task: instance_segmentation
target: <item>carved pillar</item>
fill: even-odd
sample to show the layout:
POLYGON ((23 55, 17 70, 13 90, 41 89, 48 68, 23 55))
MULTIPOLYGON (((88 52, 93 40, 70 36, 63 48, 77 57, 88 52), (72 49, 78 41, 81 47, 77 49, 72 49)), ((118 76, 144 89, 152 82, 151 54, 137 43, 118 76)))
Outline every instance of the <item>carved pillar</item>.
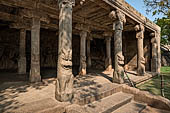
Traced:
POLYGON ((158 66, 156 71, 159 75, 160 74, 161 62, 161 56, 160 43, 160 39, 161 41, 160 37, 161 39, 160 32, 160 27, 158 31, 157 29, 155 36, 156 34, 156 38, 157 50, 157 55, 158 53, 157 58, 157 64, 158 66))
POLYGON ((116 12, 114 11, 111 12, 109 16, 114 20, 113 26, 113 30, 115 30, 114 33, 114 46, 115 52, 114 50, 115 60, 115 67, 113 77, 114 75, 113 80, 113 82, 116 82, 122 84, 120 83, 124 83, 124 79, 123 81, 124 75, 124 67, 123 69, 124 61, 124 57, 122 53, 122 37, 123 25, 126 21, 125 15, 121 12, 118 9, 116 12))
POLYGON ((157 59, 158 55, 157 50, 158 48, 156 38, 155 33, 151 33, 150 35, 152 39, 151 38, 152 48, 152 53, 151 66, 151 71, 153 72, 157 72, 158 64, 158 57, 157 59))
POLYGON ((41 81, 40 70, 40 19, 38 18, 33 18, 32 26, 31 31, 31 65, 30 74, 29 78, 30 82, 39 82, 41 81))
POLYGON ((81 31, 80 34, 80 69, 79 67, 80 70, 79 75, 86 75, 86 44, 87 32, 85 31, 81 31))
POLYGON ((55 98, 59 101, 63 102, 65 101, 69 101, 72 99, 73 95, 73 82, 74 78, 72 72, 72 8, 74 1, 70 0, 59 0, 59 11, 60 9, 59 18, 59 40, 58 57, 57 75, 56 83, 55 98))
MULTIPOLYGON (((80 31, 80 64, 79 71, 79 75, 86 75, 86 41, 87 37, 90 32, 90 30, 89 26, 88 26, 84 24, 77 24, 75 27, 76 29, 80 31)), ((89 53, 89 50, 88 51, 89 53)))
POLYGON ((143 47, 144 32, 144 27, 141 23, 140 25, 136 25, 135 27, 137 42, 137 46, 138 44, 137 49, 138 47, 137 61, 138 66, 137 71, 137 75, 142 76, 144 76, 145 72, 145 61, 143 47))
POLYGON ((91 38, 90 36, 87 40, 87 65, 89 69, 91 66, 91 60, 90 47, 91 49, 90 44, 91 38))
POLYGON ((106 42, 106 54, 105 67, 106 71, 111 71, 112 69, 112 65, 111 52, 111 41, 112 33, 108 32, 105 32, 104 35, 106 42))
POLYGON ((26 74, 26 50, 25 52, 26 46, 26 30, 24 29, 20 29, 20 35, 19 50, 19 54, 18 69, 18 74, 26 74))

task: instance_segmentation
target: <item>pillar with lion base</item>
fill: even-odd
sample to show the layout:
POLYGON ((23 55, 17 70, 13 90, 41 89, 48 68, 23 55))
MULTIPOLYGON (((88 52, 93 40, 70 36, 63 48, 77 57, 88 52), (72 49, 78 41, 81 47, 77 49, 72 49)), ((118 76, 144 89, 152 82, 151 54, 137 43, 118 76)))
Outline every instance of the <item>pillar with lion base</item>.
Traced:
POLYGON ((60 13, 59 14, 59 40, 58 57, 57 74, 56 84, 55 97, 57 100, 62 102, 71 101, 71 100, 73 97, 73 83, 74 77, 72 73, 72 7, 74 6, 75 2, 74 0, 58 0, 60 13))
POLYGON ((112 11, 109 15, 112 20, 113 18, 113 22, 114 38, 114 51, 115 61, 115 65, 113 77, 113 82, 120 83, 120 84, 124 83, 124 73, 125 75, 123 66, 124 64, 124 57, 122 53, 122 38, 123 24, 126 23, 126 19, 124 14, 121 11, 117 10, 116 11, 112 11))

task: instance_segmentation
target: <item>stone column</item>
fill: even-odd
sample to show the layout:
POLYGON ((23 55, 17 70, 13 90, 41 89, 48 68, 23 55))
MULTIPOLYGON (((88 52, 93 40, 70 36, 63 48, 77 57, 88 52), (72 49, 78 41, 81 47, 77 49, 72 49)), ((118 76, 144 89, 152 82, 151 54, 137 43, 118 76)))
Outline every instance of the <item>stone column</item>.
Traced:
POLYGON ((158 64, 158 57, 157 59, 158 55, 157 51, 158 47, 157 45, 155 33, 151 33, 150 35, 151 37, 152 49, 152 53, 151 66, 151 71, 153 72, 157 72, 158 64))
POLYGON ((124 83, 124 67, 123 69, 124 61, 124 57, 122 53, 122 37, 123 25, 126 21, 125 15, 120 11, 118 10, 114 11, 112 11, 109 16, 114 20, 113 25, 113 30, 115 30, 114 33, 114 46, 115 52, 114 50, 115 60, 115 65, 113 77, 113 82, 119 83, 121 83, 119 84, 124 83))
POLYGON ((137 71, 137 75, 140 76, 144 76, 145 74, 145 61, 143 47, 144 32, 144 27, 141 23, 140 25, 136 25, 135 27, 137 42, 137 47, 138 51, 137 58, 137 66, 138 64, 137 71))
POLYGON ((74 3, 74 1, 70 0, 60 0, 58 1, 59 5, 59 11, 60 9, 59 16, 59 39, 58 56, 57 74, 56 84, 55 97, 57 100, 62 102, 69 101, 72 99, 73 95, 73 82, 74 78, 72 72, 72 7, 74 3))
POLYGON ((157 51, 157 66, 158 66, 156 71, 159 75, 160 74, 161 62, 161 56, 160 43, 161 38, 160 33, 160 28, 156 31, 156 35, 155 33, 156 37, 157 51))
POLYGON ((80 69, 79 75, 86 75, 86 44, 87 32, 85 31, 81 31, 80 34, 80 66, 79 71, 80 69))
POLYGON ((112 65, 111 52, 111 41, 112 33, 110 32, 105 32, 104 35, 106 42, 106 54, 105 67, 106 71, 111 71, 112 69, 112 65))
POLYGON ((90 47, 91 49, 90 44, 91 38, 90 36, 87 40, 87 65, 89 69, 91 66, 91 60, 90 47))
POLYGON ((41 81, 40 70, 40 19, 38 18, 33 18, 32 26, 31 31, 31 63, 30 76, 29 78, 30 82, 39 82, 41 81))
POLYGON ((18 69, 18 74, 26 74, 26 30, 25 29, 21 29, 20 31, 20 35, 19 50, 19 54, 18 69))

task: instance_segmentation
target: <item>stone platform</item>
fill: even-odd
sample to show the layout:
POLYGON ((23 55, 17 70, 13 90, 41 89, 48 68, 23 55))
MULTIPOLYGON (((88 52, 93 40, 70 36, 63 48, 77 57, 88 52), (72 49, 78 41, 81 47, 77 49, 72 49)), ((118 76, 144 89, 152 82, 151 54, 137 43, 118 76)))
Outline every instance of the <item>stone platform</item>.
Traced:
MULTIPOLYGON (((101 113, 120 113, 126 111, 128 107, 131 111, 135 110, 137 112, 128 112, 131 113, 136 113, 143 110, 147 111, 146 107, 150 110, 156 109, 154 107, 158 108, 158 112, 159 111, 163 111, 159 109, 164 109, 169 110, 170 106, 168 107, 170 102, 163 98, 159 97, 159 98, 151 96, 134 88, 130 88, 129 86, 125 85, 121 85, 111 82, 112 76, 112 72, 92 72, 84 76, 79 76, 75 77, 74 84, 74 99, 69 103, 62 103, 55 100, 55 78, 48 79, 44 79, 41 83, 33 84, 26 82, 7 82, 0 84, 0 113, 64 113, 62 112, 69 113, 93 113, 98 111, 101 113), (156 102, 161 103, 161 106, 154 105, 152 104, 156 102), (152 106, 151 108, 148 108, 148 104, 152 106)), ((158 113, 164 113, 160 112, 158 113)))

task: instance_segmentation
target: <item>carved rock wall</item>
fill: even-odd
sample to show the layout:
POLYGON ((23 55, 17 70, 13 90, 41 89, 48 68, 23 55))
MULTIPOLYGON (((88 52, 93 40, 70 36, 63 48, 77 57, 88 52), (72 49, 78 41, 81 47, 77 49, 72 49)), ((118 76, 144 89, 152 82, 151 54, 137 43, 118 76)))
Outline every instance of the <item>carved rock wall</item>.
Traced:
MULTIPOLYGON (((123 52, 125 59, 125 61, 126 69, 131 71, 135 71, 137 68, 137 45, 136 32, 130 31, 132 32, 124 32, 123 35, 123 52)), ((145 65, 146 71, 151 71, 151 38, 150 40, 148 32, 145 33, 144 44, 144 51, 145 63, 146 61, 145 65)))
POLYGON ((2 28, 1 26, 0 31, 0 69, 6 70, 7 69, 12 69, 16 70, 17 68, 17 63, 19 56, 19 51, 18 53, 19 47, 19 30, 13 29, 8 29, 8 27, 4 27, 2 28))
POLYGON ((91 52, 92 66, 90 67, 97 69, 105 69, 105 65, 106 51, 106 47, 104 39, 93 39, 91 42, 91 52))
POLYGON ((123 52, 125 59, 125 61, 126 69, 131 71, 133 70, 134 72, 137 68, 137 45, 136 32, 124 32, 123 35, 123 52))
MULTIPOLYGON (((10 29, 7 27, 3 27, 3 30, 1 27, 0 32, 0 69, 6 70, 17 70, 18 66, 17 61, 18 63, 19 53, 19 39, 20 31, 15 29, 10 29)), ((52 31, 43 29, 41 29, 40 36, 40 45, 41 49, 40 50, 41 56, 40 61, 41 59, 41 68, 56 68, 58 56, 58 36, 56 35, 56 31, 52 31)), ((74 67, 78 67, 80 63, 79 57, 80 57, 79 36, 73 36, 73 65, 74 67)), ((26 47, 27 67, 27 71, 28 73, 30 68, 31 50, 31 32, 29 31, 27 31, 26 40, 26 47)))

